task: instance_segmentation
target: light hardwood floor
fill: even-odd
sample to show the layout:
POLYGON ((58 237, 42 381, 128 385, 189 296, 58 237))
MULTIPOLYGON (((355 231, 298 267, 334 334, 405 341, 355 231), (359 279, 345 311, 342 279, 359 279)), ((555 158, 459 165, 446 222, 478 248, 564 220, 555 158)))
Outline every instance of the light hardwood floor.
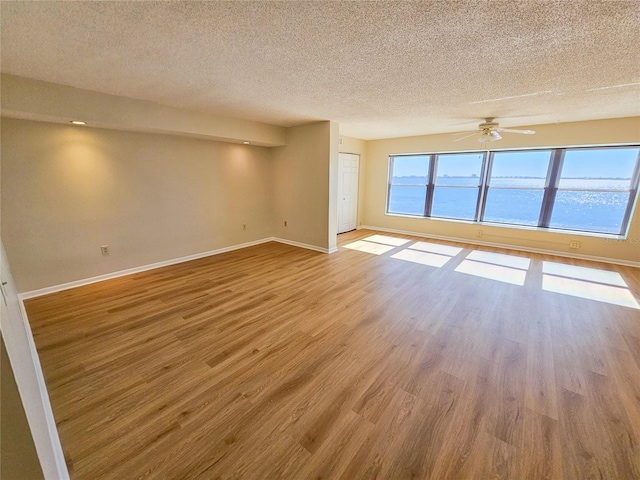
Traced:
POLYGON ((361 230, 339 236, 340 251, 332 255, 271 243, 70 290, 25 302, 41 360, 72 479, 453 479, 640 479, 640 311, 632 298, 640 299, 639 269, 402 237, 410 242, 392 247, 399 236, 361 230))

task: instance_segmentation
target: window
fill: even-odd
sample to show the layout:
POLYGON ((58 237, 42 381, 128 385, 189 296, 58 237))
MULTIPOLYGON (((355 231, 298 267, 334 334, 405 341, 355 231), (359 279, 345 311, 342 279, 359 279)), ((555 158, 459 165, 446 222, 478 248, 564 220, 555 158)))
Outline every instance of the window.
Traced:
POLYGON ((625 147, 569 148, 509 151, 390 156, 390 168, 387 213, 471 221, 622 235, 626 232, 640 182, 640 146, 625 147))
POLYGON ((392 157, 390 164, 390 176, 388 212, 424 216, 425 214, 425 204, 429 170, 429 164, 430 156, 403 156, 401 157, 392 157))
POLYGON ((618 148, 614 149, 582 149, 566 150, 563 161, 549 227, 594 232, 601 232, 617 234, 626 229, 625 215, 633 195, 633 190, 637 188, 637 181, 632 189, 632 179, 637 163, 639 148, 618 148))
POLYGON ((483 220, 490 222, 521 225, 537 226, 539 222, 545 187, 551 156, 551 151, 539 151, 498 152, 494 154, 491 163, 483 220))
POLYGON ((484 154, 475 153, 467 154, 437 155, 436 174, 431 216, 458 219, 474 220, 476 213, 476 208, 479 191, 481 174, 484 158, 484 154))

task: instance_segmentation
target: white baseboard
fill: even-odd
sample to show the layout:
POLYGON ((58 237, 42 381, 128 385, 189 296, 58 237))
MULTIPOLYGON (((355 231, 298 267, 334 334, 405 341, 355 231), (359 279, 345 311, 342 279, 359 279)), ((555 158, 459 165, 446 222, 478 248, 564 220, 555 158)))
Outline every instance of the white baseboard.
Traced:
POLYGON ((56 472, 55 480, 69 480, 69 475, 61 444, 58 433, 57 427, 51 406, 48 391, 34 340, 25 307, 22 300, 18 297, 18 303, 26 336, 27 337, 29 353, 35 371, 42 409, 44 413, 48 435, 47 440, 54 457, 56 472))
POLYGON ((640 262, 636 262, 595 256, 576 254, 572 254, 550 250, 516 246, 492 242, 483 241, 472 239, 451 237, 411 231, 400 230, 366 225, 362 225, 357 228, 358 230, 363 229, 414 236, 433 239, 474 245, 485 246, 532 253, 536 253, 597 262, 613 264, 640 268, 640 262))
POLYGON ((308 249, 328 254, 334 253, 338 251, 337 246, 330 249, 325 248, 303 243, 277 237, 273 237, 272 240, 281 243, 302 248, 308 249))
POLYGON ((177 258, 122 270, 106 274, 56 285, 26 292, 18 294, 21 300, 37 297, 65 290, 103 281, 167 266, 210 256, 228 252, 273 241, 272 237, 266 238, 209 251, 177 258))
POLYGON ((98 282, 171 265, 241 249, 273 241, 293 246, 312 250, 324 253, 332 253, 337 251, 336 247, 329 249, 279 238, 269 237, 258 240, 182 257, 119 271, 84 279, 26 292, 18 294, 18 302, 24 328, 28 338, 29 353, 37 374, 38 391, 44 407, 44 412, 48 436, 47 442, 51 447, 54 456, 56 472, 55 476, 56 480, 68 480, 69 476, 66 466, 53 413, 50 406, 47 388, 41 369, 40 363, 24 304, 24 300, 98 282))
POLYGON ((328 249, 285 239, 272 237, 268 237, 259 240, 243 243, 205 252, 140 266, 92 277, 43 288, 17 294, 21 301, 86 285, 154 269, 220 254, 253 246, 273 241, 289 245, 312 250, 328 254, 336 252, 337 248, 328 249))

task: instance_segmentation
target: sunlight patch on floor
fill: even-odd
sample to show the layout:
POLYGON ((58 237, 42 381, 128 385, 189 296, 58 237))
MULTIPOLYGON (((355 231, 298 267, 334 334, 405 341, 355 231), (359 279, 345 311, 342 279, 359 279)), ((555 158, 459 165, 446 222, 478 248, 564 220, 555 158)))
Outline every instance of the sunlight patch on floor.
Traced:
POLYGON ((628 288, 624 288, 568 278, 545 274, 543 276, 542 289, 546 291, 563 294, 586 299, 632 308, 640 310, 640 305, 628 288))
POLYGON ((382 235, 375 234, 377 235, 372 235, 363 239, 364 240, 370 242, 374 242, 386 245, 396 246, 400 246, 410 242, 410 240, 382 235))
POLYGON ((440 255, 427 252, 416 251, 408 249, 405 249, 391 256, 393 258, 412 262, 434 267, 439 268, 446 264, 452 257, 448 256, 440 255))
POLYGON ((542 270, 544 274, 559 276, 599 283, 624 287, 629 287, 618 272, 584 267, 564 264, 553 262, 543 261, 543 265, 542 270))
MULTIPOLYGON (((547 261, 542 261, 542 290, 640 310, 640 304, 628 287, 627 283, 618 272, 547 261)), ((382 255, 396 249, 391 258, 437 268, 441 268, 464 250, 463 248, 423 241, 414 242, 401 238, 375 234, 343 246, 345 248, 377 255, 382 255)), ((472 250, 453 271, 460 273, 518 286, 524 286, 532 261, 527 257, 476 250, 472 250)))
POLYGON ((408 247, 409 249, 422 251, 436 254, 445 255, 452 257, 457 255, 463 250, 462 248, 450 246, 427 242, 420 241, 413 244, 408 247))
POLYGON ((484 278, 520 286, 523 286, 525 282, 527 271, 508 267, 484 263, 471 260, 465 260, 454 270, 457 272, 484 278))
POLYGON ((466 258, 468 259, 501 266, 524 270, 528 270, 530 265, 531 260, 528 258, 510 255, 474 250, 466 258))
POLYGON ((345 248, 355 250, 372 254, 379 255, 383 254, 391 250, 396 247, 360 240, 343 246, 345 248))

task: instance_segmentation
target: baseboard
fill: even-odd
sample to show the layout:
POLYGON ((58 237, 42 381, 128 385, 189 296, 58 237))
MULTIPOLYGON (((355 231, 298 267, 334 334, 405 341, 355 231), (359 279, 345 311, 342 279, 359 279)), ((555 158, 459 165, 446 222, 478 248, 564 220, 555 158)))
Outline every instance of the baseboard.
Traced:
POLYGON ((61 284, 30 291, 18 294, 18 297, 23 300, 50 294, 65 290, 95 283, 103 281, 167 266, 207 257, 245 248, 269 242, 274 240, 273 236, 257 240, 209 251, 168 260, 155 263, 118 271, 106 274, 61 284))
POLYGON ((266 243, 272 241, 329 254, 337 252, 337 248, 328 249, 285 239, 272 237, 269 237, 257 240, 209 251, 145 265, 88 278, 74 281, 30 291, 19 293, 18 296, 21 301, 62 291, 99 282, 163 267, 224 253, 266 243))
POLYGON ((414 236, 446 241, 499 248, 510 250, 550 255, 583 260, 640 268, 640 262, 636 262, 595 256, 576 254, 569 254, 552 250, 523 247, 483 241, 472 239, 451 237, 411 231, 400 230, 366 225, 362 225, 357 229, 363 229, 414 236))
POLYGON ((308 249, 328 254, 334 253, 338 251, 337 246, 329 249, 312 245, 281 238, 273 237, 272 240, 281 243, 302 248, 308 249))
POLYGON ((18 297, 18 302, 21 318, 27 339, 29 352, 34 368, 40 398, 47 428, 48 438, 48 442, 53 453, 56 471, 56 480, 68 480, 70 479, 55 420, 51 406, 48 392, 37 350, 24 304, 22 300, 18 297))

